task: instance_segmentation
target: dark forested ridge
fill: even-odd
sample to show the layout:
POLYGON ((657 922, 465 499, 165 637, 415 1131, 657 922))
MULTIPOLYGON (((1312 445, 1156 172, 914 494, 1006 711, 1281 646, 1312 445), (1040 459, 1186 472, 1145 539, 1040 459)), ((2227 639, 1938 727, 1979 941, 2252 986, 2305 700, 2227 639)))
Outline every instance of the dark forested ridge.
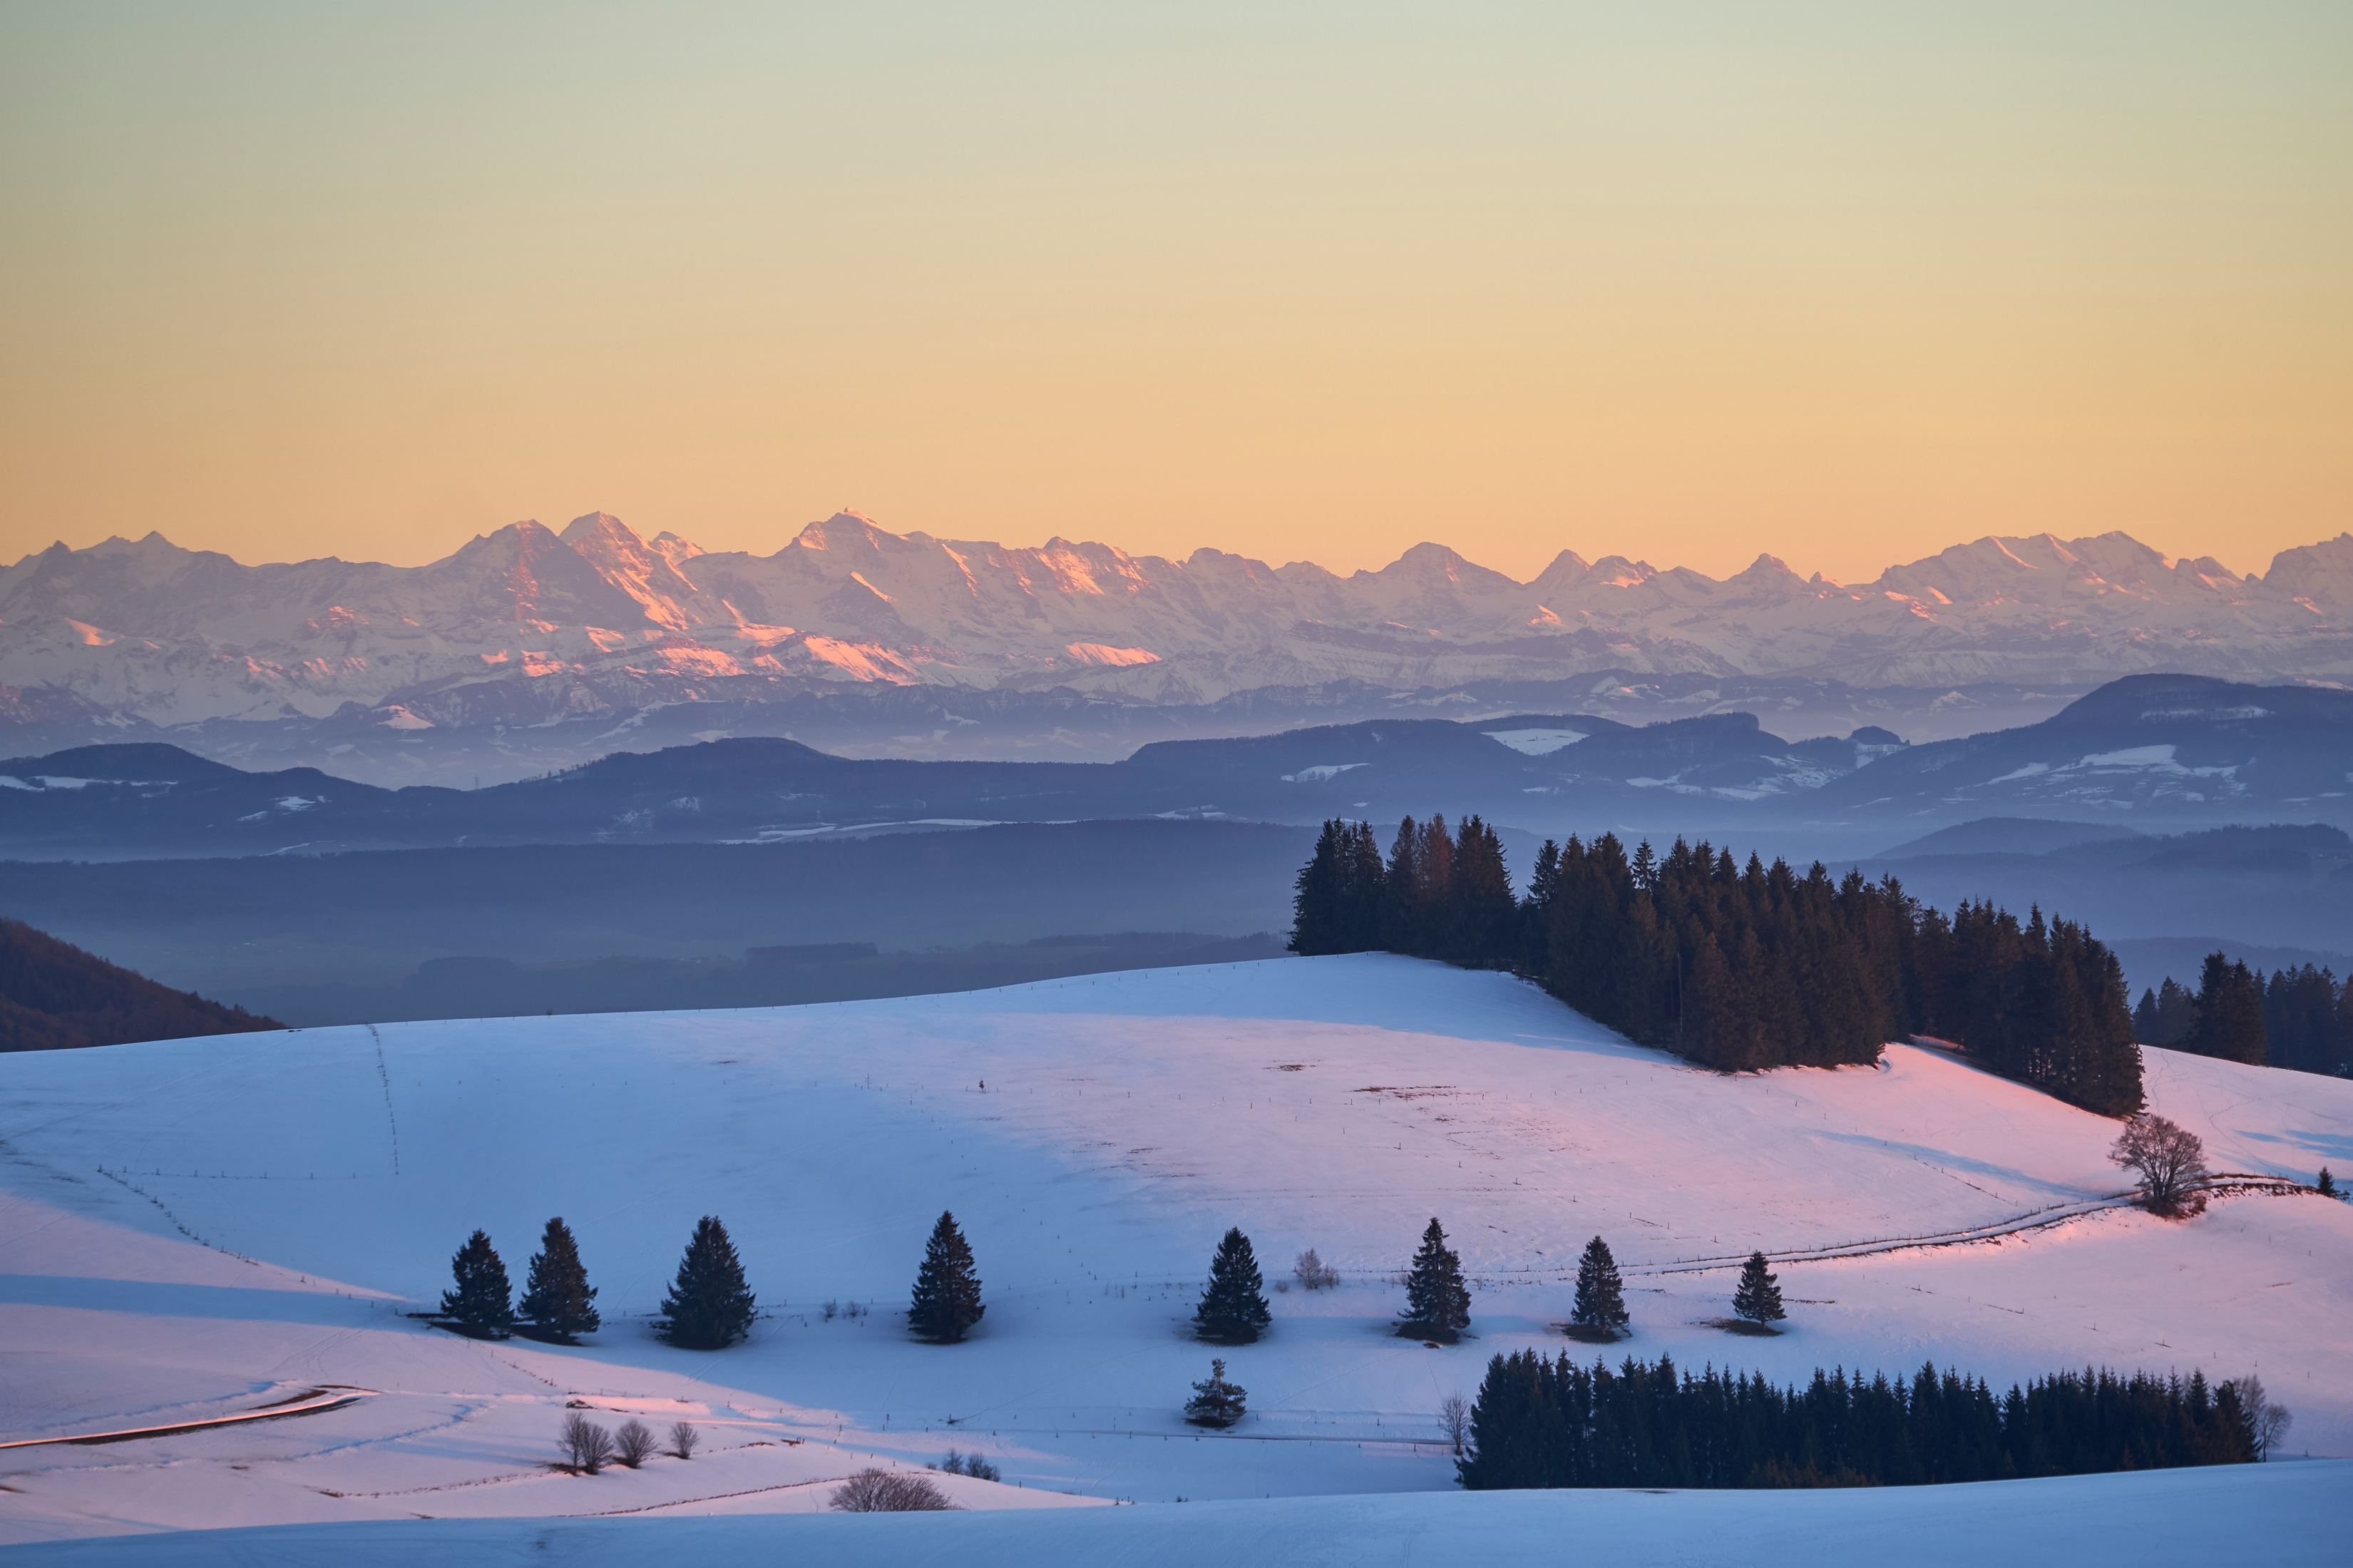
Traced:
POLYGON ((1653 1365, 1629 1359, 1617 1371, 1525 1351, 1491 1360, 1472 1413, 1472 1440, 1457 1468, 1466 1489, 1596 1487, 1759 1488, 1962 1482, 2255 1461, 2263 1457, 2261 1413, 2235 1384, 2089 1371, 2033 1380, 1998 1397, 1984 1381, 1925 1366, 1909 1381, 1816 1371, 1807 1387, 1774 1388, 1761 1373, 1679 1373, 1665 1356, 1653 1365))
POLYGON ((2081 925, 1965 902, 1949 918, 1910 899, 1893 877, 1868 883, 1857 871, 1834 883, 1819 862, 1801 877, 1782 861, 1736 863, 1729 850, 1676 841, 1662 858, 1645 841, 1630 856, 1614 835, 1543 846, 1525 898, 1515 898, 1495 833, 1474 816, 1451 832, 1439 816, 1402 822, 1385 861, 1370 824, 1328 821, 1297 881, 1293 950, 1307 955, 1381 949, 1528 975, 1573 1007, 1635 1039, 1724 1070, 1874 1062, 1884 1042, 1922 1034, 1957 1042, 1985 1065, 2101 1114, 2126 1115, 2143 1105, 2139 1058, 2120 965, 2081 925))
POLYGON ((282 1028, 277 1022, 169 988, 85 952, 20 921, 0 918, 0 1051, 54 1049, 282 1028))
POLYGON ((2353 1077, 2353 981, 2339 984, 2330 968, 2306 963, 2264 973, 2216 951, 2205 959, 2198 989, 2191 991, 2168 977, 2159 988, 2146 990, 2134 1014, 2141 1041, 2221 1058, 2340 1077, 2353 1077))

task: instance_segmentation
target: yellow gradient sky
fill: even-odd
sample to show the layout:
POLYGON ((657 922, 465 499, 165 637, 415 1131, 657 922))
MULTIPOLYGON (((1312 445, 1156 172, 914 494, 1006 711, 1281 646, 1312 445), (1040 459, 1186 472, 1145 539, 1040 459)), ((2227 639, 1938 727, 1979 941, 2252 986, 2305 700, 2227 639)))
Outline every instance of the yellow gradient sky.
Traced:
POLYGON ((1981 532, 2128 531, 2161 549, 2259 571, 2275 550, 2353 527, 2353 4, 1481 4, 887 5, 74 4, 0 8, 0 555, 150 530, 254 562, 332 553, 416 563, 508 521, 603 510, 720 548, 776 549, 807 520, 849 505, 896 529, 1032 544, 1058 532, 1172 555, 1206 545, 1350 570, 1432 538, 1524 578, 1564 547, 1728 573, 1764 550, 1846 582, 1981 532))

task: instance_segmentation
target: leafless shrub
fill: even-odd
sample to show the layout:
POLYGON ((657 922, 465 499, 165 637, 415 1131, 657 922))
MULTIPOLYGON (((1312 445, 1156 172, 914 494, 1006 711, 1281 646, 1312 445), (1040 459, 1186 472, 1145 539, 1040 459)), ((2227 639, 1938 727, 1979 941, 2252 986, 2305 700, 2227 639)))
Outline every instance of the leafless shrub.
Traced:
POLYGON ((1449 1394, 1441 1402, 1439 1412, 1440 1428, 1451 1443, 1453 1454, 1459 1458, 1465 1454, 1471 1431, 1472 1406, 1462 1394, 1458 1392, 1449 1394))
POLYGON ((673 1424, 669 1434, 670 1453, 682 1460, 691 1459, 700 1442, 700 1433, 691 1423, 680 1421, 673 1424))
POLYGON ((1321 1261, 1315 1249, 1312 1247, 1298 1255, 1294 1264, 1294 1277, 1303 1288, 1311 1291, 1335 1287, 1338 1282, 1337 1270, 1321 1261))
POLYGON ((651 1430, 633 1417, 619 1427, 614 1437, 613 1457, 622 1467, 637 1469, 655 1450, 655 1436, 651 1430))
POLYGON ((2160 1115, 2145 1114, 2132 1117, 2111 1151, 2111 1161, 2139 1174, 2144 1205, 2158 1215, 2185 1217, 2203 1211, 2204 1194, 2191 1189, 2208 1174, 2202 1162, 2202 1143, 2197 1136, 2160 1115))
POLYGON ((560 1433, 559 1443, 570 1468, 584 1473, 595 1476, 615 1455, 612 1435, 604 1428, 575 1411, 567 1415, 560 1433))
POLYGON ((836 1489, 829 1506, 833 1510, 852 1512, 947 1510, 955 1507, 934 1482, 924 1476, 869 1468, 856 1473, 836 1489))

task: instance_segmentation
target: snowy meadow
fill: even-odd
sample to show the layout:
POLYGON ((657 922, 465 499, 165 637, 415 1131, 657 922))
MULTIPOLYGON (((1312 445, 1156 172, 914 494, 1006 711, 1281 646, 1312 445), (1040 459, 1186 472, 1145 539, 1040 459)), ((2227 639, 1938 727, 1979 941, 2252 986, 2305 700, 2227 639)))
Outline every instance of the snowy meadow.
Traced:
MULTIPOLYGON (((1760 1371, 1780 1384, 1831 1367, 1907 1376, 1926 1361, 1995 1384, 2084 1366, 2260 1379, 2295 1417, 2276 1464, 2224 1471, 2001 1484, 1970 1496, 2137 1500, 2126 1509, 2255 1509, 2280 1524, 2284 1562, 2353 1504, 2353 1466, 2284 1459, 2353 1454, 2353 1206, 2305 1195, 2230 1195, 2184 1222, 2139 1212, 2106 1154, 2118 1125, 1930 1049, 1894 1045, 1878 1067, 1718 1075, 1630 1045, 1517 980, 1378 954, 1093 976, 975 994, 729 1013, 420 1023, 0 1058, 0 1543, 344 1521, 818 1513, 850 1472, 980 1453, 1002 1479, 935 1478, 969 1510, 1155 1511, 1214 1542, 1325 1518, 1327 1541, 1395 1543, 1408 1493, 1431 1493, 1412 1529, 1496 1528, 1496 1552, 1582 1519, 1603 1534, 1627 1527, 1615 1494, 1461 1497, 1440 1407, 1475 1394, 1489 1356, 1530 1348, 1760 1371), (517 1282, 543 1223, 560 1214, 576 1236, 605 1325, 578 1346, 464 1339, 425 1323, 470 1231, 488 1230, 517 1282), (1258 1343, 1219 1349, 1250 1412, 1227 1433, 1187 1426, 1181 1406, 1210 1363, 1189 1321, 1212 1250, 1229 1226, 1247 1231, 1266 1270, 1273 1324, 1258 1343), (666 1345, 650 1323, 697 1219, 723 1219, 758 1300, 749 1340, 719 1352, 666 1345), (910 1284, 940 1211, 952 1209, 975 1254, 987 1314, 962 1344, 921 1343, 903 1326, 910 1284), (1446 1348, 1396 1335, 1403 1269, 1430 1218, 1442 1221, 1473 1290, 1470 1334, 1446 1348), (585 1477, 552 1467, 571 1410, 701 1430, 701 1451, 585 1477), (1565 1338, 1577 1253, 1598 1234, 1623 1268, 1633 1335, 1603 1351, 1565 1338), (1737 1264, 1754 1249, 1773 1258, 1789 1315, 1778 1337, 1725 1331, 1737 1264), (1289 1284, 1291 1259, 1312 1247, 1338 1277, 1330 1289, 1289 1284), (187 1429, 95 1445, 40 1441, 162 1426, 187 1429), (278 1406, 278 1419, 198 1426, 278 1406)), ((2309 1182, 2322 1164, 2353 1168, 2353 1084, 2149 1050, 2151 1108, 2199 1133, 2214 1170, 2309 1182)), ((1784 1530, 1883 1529, 1960 1504, 1926 1488, 1862 1493, 1681 1495, 1666 1540, 1727 1562, 1784 1530)), ((1100 1552, 1162 1532, 1032 1514, 982 1520, 799 1521, 815 1560, 874 1551, 1100 1552)), ((702 1534, 715 1561, 755 1538, 702 1534)), ((485 1552, 523 1538, 475 1532, 485 1552)))

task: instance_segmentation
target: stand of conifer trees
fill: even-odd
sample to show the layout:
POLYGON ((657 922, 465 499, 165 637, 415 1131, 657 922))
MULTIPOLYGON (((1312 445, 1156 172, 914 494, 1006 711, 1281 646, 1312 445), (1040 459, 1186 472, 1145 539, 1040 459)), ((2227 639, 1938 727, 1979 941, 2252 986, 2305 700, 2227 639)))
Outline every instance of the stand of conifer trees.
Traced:
POLYGON ((2330 970, 2306 964, 2264 973, 2216 952, 2205 959, 2197 990, 2186 988, 2168 976, 2158 988, 2146 991, 2133 1016, 2139 1042, 2230 1059, 2338 1077, 2353 1077, 2353 982, 2340 984, 2330 970))
POLYGON ((1775 1388, 1760 1374, 1678 1373, 1670 1359, 1586 1367, 1529 1351, 1492 1359, 1472 1415, 1472 1439, 1457 1470, 1466 1489, 1590 1487, 1749 1488, 1957 1482, 2255 1461, 2257 1412, 2243 1405, 2236 1384, 2098 1372, 2054 1374, 1996 1396, 1984 1382, 1926 1366, 1908 1382, 1817 1371, 1807 1387, 1775 1388))
POLYGON ((1853 871, 1835 884, 1819 862, 1799 877, 1785 862, 1737 864, 1729 850, 1678 840, 1662 858, 1644 842, 1630 857, 1614 835, 1543 846, 1525 900, 1515 900, 1496 835, 1474 816, 1452 833, 1439 816, 1401 824, 1384 865, 1370 824, 1328 821, 1297 881, 1292 949, 1306 955, 1384 949, 1470 966, 1517 969, 1581 1012, 1637 1039, 1724 1070, 1873 1063, 1885 1042, 1919 1033, 1955 1040, 1989 1066, 2101 1114, 2126 1115, 2143 1105, 2140 1062, 2119 964, 2082 926, 2033 912, 2025 923, 1988 903, 1963 903, 1950 920, 1910 898, 1892 877, 1872 884, 1853 871))

